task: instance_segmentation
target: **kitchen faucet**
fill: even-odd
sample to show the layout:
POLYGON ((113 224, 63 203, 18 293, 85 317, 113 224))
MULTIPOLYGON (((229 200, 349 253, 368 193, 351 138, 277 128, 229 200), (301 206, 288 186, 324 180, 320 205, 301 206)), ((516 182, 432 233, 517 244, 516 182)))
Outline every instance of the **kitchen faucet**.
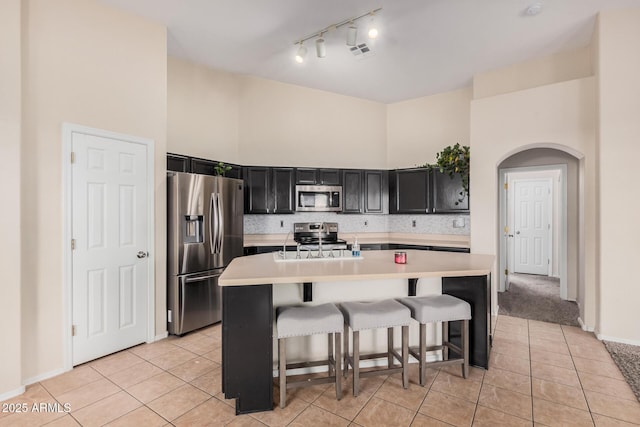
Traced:
POLYGON ((325 224, 323 221, 320 225, 318 236, 319 238, 319 251, 318 256, 319 258, 323 258, 322 236, 322 234, 325 229, 325 224))

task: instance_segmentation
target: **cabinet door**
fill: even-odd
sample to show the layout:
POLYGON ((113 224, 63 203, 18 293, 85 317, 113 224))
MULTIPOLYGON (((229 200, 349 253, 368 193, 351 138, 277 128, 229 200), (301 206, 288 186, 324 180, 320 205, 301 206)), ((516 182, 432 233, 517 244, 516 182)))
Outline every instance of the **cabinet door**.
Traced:
POLYGON ((322 185, 340 185, 340 170, 336 169, 319 169, 319 178, 318 183, 322 185))
POLYGON ((388 175, 387 171, 372 171, 368 170, 364 172, 364 213, 388 213, 388 187, 387 180, 388 175))
POLYGON ((363 201, 362 194, 363 190, 362 181, 362 170, 342 170, 343 196, 343 213, 363 213, 363 201))
POLYGON ((209 175, 216 175, 215 173, 214 166, 218 163, 210 160, 195 158, 191 158, 191 172, 194 173, 209 175))
POLYGON ((442 173, 438 170, 433 170, 432 175, 432 179, 433 183, 432 188, 432 209, 434 213, 454 213, 469 212, 469 200, 468 195, 463 194, 462 179, 459 173, 451 177, 444 173, 442 173))
POLYGON ((429 170, 425 168, 409 169, 392 171, 391 186, 390 190, 391 196, 390 212, 393 214, 424 214, 429 213, 429 170))
POLYGON ((294 168, 272 168, 272 172, 273 176, 272 181, 272 190, 274 203, 273 208, 270 212, 278 214, 291 213, 295 213, 294 198, 294 168))
POLYGON ((190 158, 186 156, 177 155, 173 154, 167 154, 167 171, 184 172, 190 172, 190 158))
POLYGON ((296 184, 303 185, 314 185, 318 183, 318 169, 312 168, 296 168, 296 184))
POLYGON ((248 167, 244 169, 245 189, 245 213, 252 214, 264 214, 269 213, 270 189, 270 169, 266 167, 248 167))

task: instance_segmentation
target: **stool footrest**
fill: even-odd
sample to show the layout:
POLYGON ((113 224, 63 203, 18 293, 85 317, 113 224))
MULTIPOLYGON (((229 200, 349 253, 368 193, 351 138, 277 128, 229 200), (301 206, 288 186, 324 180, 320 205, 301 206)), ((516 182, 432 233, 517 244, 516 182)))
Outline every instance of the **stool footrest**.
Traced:
POLYGON ((397 367, 391 368, 377 369, 373 371, 361 371, 359 374, 360 377, 369 377, 381 375, 388 375, 397 373, 401 373, 403 369, 400 365, 397 367))
POLYGON ((331 359, 327 359, 329 360, 313 361, 305 362, 291 363, 287 363, 286 368, 287 369, 293 369, 311 367, 321 366, 325 366, 329 364, 329 363, 335 366, 335 360, 331 359))
POLYGON ((459 354, 462 354, 463 351, 462 348, 454 344, 448 342, 446 345, 449 349, 459 354))
POLYGON ((454 365, 459 365, 464 363, 464 359, 460 358, 456 359, 451 359, 447 360, 430 362, 425 365, 429 368, 438 368, 443 366, 454 365))
POLYGON ((311 378, 306 380, 292 381, 287 381, 287 389, 306 387, 306 386, 324 384, 331 383, 335 383, 335 377, 321 377, 319 378, 311 378))

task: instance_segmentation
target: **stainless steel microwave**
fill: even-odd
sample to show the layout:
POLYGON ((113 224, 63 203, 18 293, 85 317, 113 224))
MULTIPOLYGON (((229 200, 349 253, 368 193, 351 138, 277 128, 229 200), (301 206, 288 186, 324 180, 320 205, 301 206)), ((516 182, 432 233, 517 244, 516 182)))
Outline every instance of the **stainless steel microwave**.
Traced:
POLYGON ((342 211, 342 186, 312 185, 296 185, 295 197, 296 203, 296 211, 304 211, 327 212, 329 211, 338 212, 342 211))

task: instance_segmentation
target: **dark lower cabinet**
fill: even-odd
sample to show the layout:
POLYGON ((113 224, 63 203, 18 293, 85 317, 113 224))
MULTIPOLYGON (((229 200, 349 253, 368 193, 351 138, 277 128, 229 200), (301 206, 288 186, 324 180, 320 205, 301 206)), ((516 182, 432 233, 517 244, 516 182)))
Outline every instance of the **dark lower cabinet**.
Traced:
POLYGON ((469 199, 468 195, 464 193, 462 185, 462 177, 458 174, 452 176, 442 173, 438 170, 432 170, 432 209, 433 213, 465 213, 469 212, 469 199))
MULTIPOLYGON (((470 364, 476 366, 488 369, 489 365, 489 351, 491 340, 490 336, 491 328, 491 303, 490 276, 468 276, 466 277, 442 278, 442 293, 454 296, 468 302, 471 306, 472 318, 469 325, 469 341, 471 350, 469 354, 470 364)), ((449 329, 450 338, 451 342, 459 346, 461 335, 461 322, 451 322, 449 329)))
POLYGON ((272 352, 273 340, 273 312, 272 285, 263 285, 222 287, 223 304, 222 333, 222 388, 226 399, 236 398, 236 414, 273 410, 273 381, 272 372, 273 356, 272 352))

